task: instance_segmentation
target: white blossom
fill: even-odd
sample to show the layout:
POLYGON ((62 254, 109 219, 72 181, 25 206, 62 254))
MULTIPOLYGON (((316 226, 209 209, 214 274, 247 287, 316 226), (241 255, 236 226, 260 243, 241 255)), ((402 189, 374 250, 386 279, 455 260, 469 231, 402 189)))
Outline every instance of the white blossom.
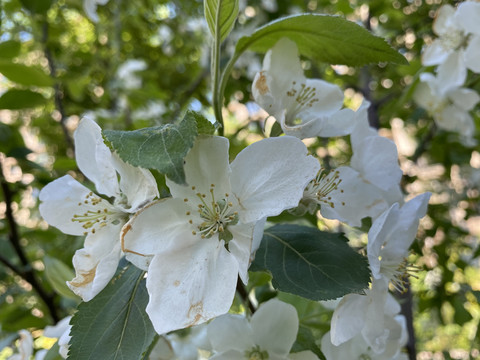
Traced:
POLYGON ((109 0, 83 0, 83 4, 84 10, 87 15, 90 19, 91 21, 95 22, 95 23, 99 21, 99 18, 97 12, 97 6, 99 5, 103 5, 107 4, 109 0))
POLYGON ((83 186, 68 174, 50 183, 42 189, 39 197, 42 202, 39 207, 42 217, 51 225, 56 227, 66 234, 77 235, 86 235, 84 247, 75 253, 73 261, 77 276, 66 284, 85 301, 89 301, 104 288, 115 272, 121 255, 119 236, 121 228, 131 215, 159 195, 155 180, 149 171, 126 164, 104 144, 100 127, 92 120, 82 119, 74 135, 76 160, 79 168, 95 185, 98 192, 109 198, 113 198, 115 202, 111 203, 83 186))
POLYGON ((308 79, 304 76, 296 44, 287 38, 282 38, 265 56, 262 70, 255 77, 252 88, 252 92, 256 102, 269 114, 275 117, 280 124, 285 134, 297 137, 301 139, 319 136, 324 137, 347 135, 353 130, 355 116, 353 111, 349 109, 342 109, 344 94, 338 86, 319 79, 308 79))
POLYGON ((417 104, 426 109, 433 118, 438 127, 449 131, 453 131, 460 134, 466 145, 474 145, 475 124, 473 119, 469 112, 479 103, 480 97, 477 92, 471 89, 455 87, 456 88, 445 88, 436 76, 429 73, 421 73, 420 78, 421 82, 418 84, 413 97, 417 104))
POLYGON ((143 269, 148 269, 147 288, 150 296, 147 311, 157 332, 162 333, 202 323, 212 318, 227 312, 232 304, 238 276, 246 283, 251 253, 255 251, 261 237, 265 217, 277 215, 286 209, 297 206, 306 185, 315 175, 318 170, 318 162, 312 157, 307 155, 307 149, 300 140, 288 136, 261 140, 249 146, 239 153, 230 166, 228 162, 228 139, 220 137, 200 137, 185 159, 185 173, 188 186, 179 185, 167 180, 172 197, 160 200, 146 207, 135 215, 123 228, 123 246, 129 260, 143 269))
POLYGON ((305 351, 295 354, 289 354, 296 339, 299 325, 298 315, 294 307, 276 299, 274 299, 262 304, 249 320, 243 315, 226 314, 215 319, 208 326, 208 334, 214 354, 210 359, 215 360, 246 360, 253 359, 260 360, 264 359, 281 360, 315 360, 319 358, 310 351, 305 351))

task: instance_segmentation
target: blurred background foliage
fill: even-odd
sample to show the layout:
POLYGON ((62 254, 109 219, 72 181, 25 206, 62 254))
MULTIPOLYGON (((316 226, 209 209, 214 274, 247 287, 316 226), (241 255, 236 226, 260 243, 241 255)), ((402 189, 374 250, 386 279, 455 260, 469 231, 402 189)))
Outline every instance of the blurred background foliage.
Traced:
MULTIPOLYGON (((96 25, 86 17, 80 0, 0 0, 0 225, 0 349, 12 342, 20 329, 41 329, 72 313, 79 301, 65 286, 65 281, 73 278, 72 257, 84 239, 65 235, 45 223, 38 214, 38 192, 48 182, 67 173, 84 180, 75 165, 72 134, 82 116, 91 116, 105 129, 134 129, 175 121, 188 108, 203 112, 212 119, 209 80, 209 38, 203 18, 203 2, 199 0, 113 0, 98 9, 100 21, 96 25)), ((267 22, 289 14, 309 12, 339 15, 364 25, 376 35, 383 37, 409 60, 409 65, 380 64, 357 68, 314 63, 304 58, 303 65, 307 76, 334 82, 345 90, 346 105, 356 109, 364 97, 371 102, 370 121, 382 134, 395 140, 404 174, 403 188, 411 196, 427 191, 433 192, 427 217, 423 219, 417 241, 413 246, 412 259, 419 268, 418 279, 412 278, 414 321, 418 359, 467 359, 480 357, 480 211, 480 148, 463 146, 456 134, 438 130, 427 113, 413 104, 412 95, 420 72, 425 71, 420 62, 422 45, 433 40, 432 24, 436 10, 444 3, 455 5, 456 1, 424 0, 365 1, 359 0, 278 0, 244 1, 239 2, 241 11, 234 31, 225 43, 222 62, 226 62, 239 38, 267 22)), ((239 60, 227 87, 225 109, 226 133, 232 140, 232 156, 250 142, 270 131, 271 123, 252 100, 251 81, 261 66, 261 55, 246 52, 239 60)), ((311 151, 322 158, 328 168, 347 163, 351 155, 348 138, 307 141, 311 151)), ((337 223, 319 218, 320 227, 351 232, 337 223)), ((468 85, 480 92, 479 75, 469 76, 468 85)), ((474 113, 476 125, 480 130, 479 108, 474 113)), ((37 347, 52 345, 36 342, 37 347)), ((328 313, 322 321, 328 323, 328 313)))

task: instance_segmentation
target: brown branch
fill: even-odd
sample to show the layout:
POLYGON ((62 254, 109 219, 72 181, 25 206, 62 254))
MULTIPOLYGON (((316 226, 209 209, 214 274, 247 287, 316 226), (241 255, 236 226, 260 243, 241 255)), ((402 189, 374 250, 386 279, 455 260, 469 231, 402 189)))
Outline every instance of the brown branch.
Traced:
POLYGON ((250 300, 247 292, 245 286, 240 278, 239 279, 238 277, 236 290, 238 294, 239 294, 243 301, 248 307, 252 315, 256 310, 254 306, 250 300))
POLYGON ((401 307, 401 314, 405 316, 406 320, 407 327, 408 339, 406 346, 408 352, 409 360, 416 360, 416 343, 414 330, 413 323, 413 312, 412 310, 413 306, 413 302, 412 293, 410 287, 410 283, 408 277, 404 278, 406 291, 402 293, 399 293, 398 297, 400 301, 401 307))
POLYGON ((54 81, 54 96, 55 106, 61 117, 60 120, 60 124, 68 148, 74 151, 74 144, 71 136, 66 125, 67 117, 63 104, 63 98, 64 94, 60 84, 57 78, 57 74, 56 67, 53 57, 50 50, 48 46, 48 22, 43 23, 43 35, 42 40, 44 47, 44 53, 47 60, 50 71, 50 75, 54 81))
POLYGON ((60 319, 57 313, 56 307, 54 303, 54 294, 48 294, 41 284, 38 280, 31 264, 26 256, 24 251, 20 243, 20 237, 17 224, 14 217, 12 205, 13 201, 13 193, 6 180, 3 171, 2 163, 0 160, 0 182, 6 206, 5 214, 9 228, 9 240, 19 259, 22 267, 20 268, 14 265, 9 261, 1 256, 0 261, 2 263, 24 279, 33 287, 47 307, 54 322, 57 323, 60 319))

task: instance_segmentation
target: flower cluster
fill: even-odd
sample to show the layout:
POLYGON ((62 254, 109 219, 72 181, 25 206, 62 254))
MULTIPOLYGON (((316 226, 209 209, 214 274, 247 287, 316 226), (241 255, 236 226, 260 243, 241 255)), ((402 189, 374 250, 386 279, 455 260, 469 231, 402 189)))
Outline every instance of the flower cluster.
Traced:
MULTIPOLYGON (((173 358, 177 356, 171 344, 182 342, 170 332, 213 321, 207 325, 211 359, 318 359, 311 351, 290 353, 299 328, 298 316, 294 307, 275 299, 261 305, 251 318, 227 314, 234 300, 238 279, 246 285, 249 277, 248 270, 262 239, 266 218, 279 215, 286 209, 295 213, 320 211, 322 216, 360 227, 364 218, 370 217, 373 223, 368 234, 367 253, 372 275, 371 286, 364 295, 348 294, 341 300, 333 315, 331 331, 322 338, 322 347, 327 359, 346 359, 348 354, 363 354, 371 358, 400 359, 406 337, 405 320, 399 313, 399 305, 389 292, 389 285, 403 291, 405 278, 411 271, 408 261, 408 249, 415 237, 420 218, 425 216, 429 196, 427 192, 405 203, 400 187, 401 171, 395 144, 369 126, 367 101, 356 111, 343 107, 343 93, 339 87, 322 80, 306 78, 303 73, 296 44, 284 37, 265 56, 262 69, 254 78, 252 89, 256 101, 279 122, 286 136, 266 138, 247 146, 229 163, 229 139, 218 136, 199 135, 184 159, 185 185, 166 179, 169 196, 160 197, 155 179, 149 171, 126 163, 104 143, 100 127, 93 120, 83 119, 75 133, 75 145, 78 167, 95 186, 95 193, 67 175, 47 185, 40 193, 40 212, 47 222, 68 234, 85 236, 84 248, 77 251, 73 259, 76 275, 67 285, 85 301, 89 301, 105 287, 115 272, 121 257, 147 272, 146 283, 149 299, 146 311, 157 333, 164 334, 165 346, 157 348, 159 358, 173 358), (302 139, 349 135, 353 153, 350 163, 327 172, 309 152, 302 139)), ((186 358, 195 358, 195 351, 179 345, 176 351, 186 358)))
POLYGON ((474 139, 475 127, 473 119, 469 112, 479 103, 480 97, 475 91, 464 87, 468 70, 480 74, 480 66, 478 60, 480 56, 480 23, 477 19, 480 15, 480 3, 472 0, 460 3, 457 9, 447 4, 442 6, 438 11, 433 27, 433 31, 438 37, 429 45, 424 48, 422 59, 422 64, 426 66, 436 66, 436 74, 424 73, 420 74, 420 83, 415 91, 414 98, 418 105, 428 111, 439 128, 458 133, 466 145, 471 146, 475 145, 474 139))

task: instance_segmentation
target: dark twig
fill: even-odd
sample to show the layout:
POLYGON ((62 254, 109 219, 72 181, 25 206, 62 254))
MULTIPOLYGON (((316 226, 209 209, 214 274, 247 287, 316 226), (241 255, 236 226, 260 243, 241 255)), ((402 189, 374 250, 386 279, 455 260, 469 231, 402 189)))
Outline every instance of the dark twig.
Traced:
POLYGON ((256 310, 254 306, 251 302, 248 296, 248 294, 244 285, 241 279, 239 278, 238 277, 236 290, 242 299, 243 301, 248 307, 252 315, 256 310))
POLYGON ((426 151, 428 146, 430 142, 433 138, 436 132, 437 128, 436 124, 432 121, 429 129, 425 136, 424 136, 416 150, 411 159, 414 163, 416 163, 422 154, 426 151))
POLYGON ((47 307, 54 322, 56 323, 60 320, 54 302, 54 294, 48 294, 38 280, 32 266, 26 256, 20 242, 20 236, 18 231, 18 227, 13 214, 12 204, 13 202, 13 194, 4 176, 2 164, 0 160, 0 181, 6 207, 5 214, 9 228, 9 240, 19 259, 22 266, 22 268, 15 266, 9 261, 1 257, 0 261, 9 268, 28 282, 33 287, 47 307))
POLYGON ((50 71, 50 75, 54 81, 54 94, 55 106, 61 116, 60 120, 60 124, 64 135, 65 140, 69 149, 74 150, 74 144, 66 125, 67 118, 63 104, 63 92, 60 84, 57 79, 57 75, 56 66, 52 55, 50 50, 48 46, 48 24, 46 21, 43 25, 43 36, 42 41, 44 45, 44 53, 47 60, 50 71))
POLYGON ((413 324, 413 310, 412 312, 413 302, 412 293, 410 287, 410 283, 408 277, 403 278, 405 282, 405 287, 407 291, 399 293, 398 297, 400 301, 401 307, 401 314, 405 316, 406 320, 408 336, 408 341, 406 346, 410 360, 416 360, 416 345, 414 329, 413 324))

